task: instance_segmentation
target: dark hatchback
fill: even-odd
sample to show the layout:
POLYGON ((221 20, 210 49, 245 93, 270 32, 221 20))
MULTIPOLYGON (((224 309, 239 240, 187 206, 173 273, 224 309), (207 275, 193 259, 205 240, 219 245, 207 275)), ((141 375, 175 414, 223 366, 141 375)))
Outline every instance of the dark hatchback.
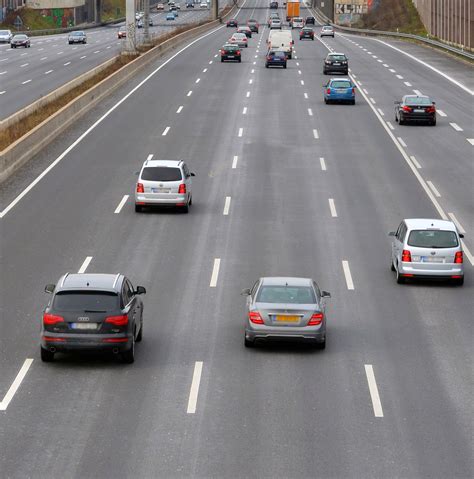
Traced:
POLYGON ((227 21, 226 26, 227 27, 238 27, 238 21, 235 19, 231 19, 227 21))
POLYGON ((435 103, 429 96, 411 95, 405 95, 401 101, 395 101, 395 121, 402 125, 406 124, 408 122, 425 122, 433 126, 436 126, 436 108, 435 103))
POLYGON ((313 16, 307 16, 305 20, 305 24, 308 25, 310 24, 315 25, 315 17, 313 16))
POLYGON ((241 62, 241 51, 237 44, 226 44, 221 48, 220 52, 221 56, 221 62, 228 61, 232 60, 233 61, 241 62))
POLYGON ((44 290, 53 295, 44 311, 41 326, 41 359, 45 362, 53 361, 55 352, 94 351, 109 351, 120 355, 124 363, 134 363, 135 343, 142 340, 143 322, 143 305, 140 295, 147 292, 141 285, 134 289, 129 279, 120 274, 66 274, 60 278, 58 284, 48 284, 44 290))
POLYGON ((326 57, 324 62, 323 71, 324 74, 332 73, 336 72, 337 73, 342 73, 346 75, 348 74, 348 59, 345 54, 341 53, 329 53, 326 57))
POLYGON ((11 48, 23 47, 28 48, 32 45, 30 45, 30 40, 28 36, 23 34, 18 34, 13 36, 10 43, 11 44, 11 48))
POLYGON ((259 33, 259 24, 256 20, 252 19, 249 19, 247 22, 247 26, 249 27, 252 32, 259 33))
POLYGON ((266 57, 266 61, 265 65, 267 69, 271 66, 281 66, 286 69, 287 67, 287 57, 284 51, 277 51, 271 50, 267 53, 266 57))
POLYGON ((308 38, 314 41, 314 32, 312 28, 308 27, 305 27, 300 30, 300 40, 305 39, 303 38, 308 38))

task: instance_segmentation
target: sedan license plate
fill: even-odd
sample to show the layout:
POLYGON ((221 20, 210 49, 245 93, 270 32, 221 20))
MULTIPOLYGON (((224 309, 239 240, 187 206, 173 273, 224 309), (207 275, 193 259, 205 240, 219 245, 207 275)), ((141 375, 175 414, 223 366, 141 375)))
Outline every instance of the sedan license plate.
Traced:
POLYGON ((234 55, 227 55, 227 58, 234 58, 234 55))
POLYGON ((421 262, 436 263, 443 263, 445 258, 433 256, 421 256, 421 262))
POLYGON ((414 109, 414 112, 417 113, 424 113, 425 110, 423 109, 414 109))
POLYGON ((170 189, 168 188, 152 188, 152 193, 169 193, 170 191, 170 189))
POLYGON ((71 323, 71 327, 72 329, 81 330, 96 330, 97 328, 97 323, 71 323))
POLYGON ((333 63, 334 66, 340 66, 341 64, 337 62, 333 63))
POLYGON ((299 316, 281 315, 276 315, 275 320, 277 322, 285 322, 294 323, 299 322, 300 318, 299 316))

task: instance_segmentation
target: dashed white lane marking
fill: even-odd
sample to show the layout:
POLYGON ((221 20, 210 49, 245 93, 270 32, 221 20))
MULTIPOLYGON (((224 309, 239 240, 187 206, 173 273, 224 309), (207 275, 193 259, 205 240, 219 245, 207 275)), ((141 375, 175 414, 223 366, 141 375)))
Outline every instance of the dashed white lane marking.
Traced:
POLYGON ((236 169, 238 161, 238 156, 234 156, 233 159, 232 165, 232 169, 236 169))
POLYGON ((437 189, 434 185, 430 180, 425 181, 433 192, 436 197, 441 197, 441 195, 437 189))
POLYGON ((383 67, 388 68, 389 66, 389 65, 384 63, 383 66, 383 67))
POLYGON ((216 54, 215 53, 214 58, 217 58, 218 54, 216 54))
POLYGON ((214 260, 213 269, 212 271, 210 283, 210 287, 216 287, 219 273, 220 265, 220 258, 215 258, 214 260))
POLYGON ((2 71, 4 72, 0 72, 0 75, 6 74, 8 72, 6 71, 2 71))
POLYGON ((407 145, 401 137, 397 137, 398 140, 401 145, 406 148, 407 146, 407 145))
POLYGON ((338 217, 335 205, 334 199, 330 198, 328 199, 331 215, 333 217, 338 217))
POLYGON ((298 74, 301 75, 302 74, 301 70, 298 70, 298 74))
POLYGON ((187 93, 187 97, 190 97, 192 94, 192 90, 191 90, 187 93))
POLYGON ((166 127, 162 134, 162 136, 166 136, 168 133, 170 129, 169 125, 168 127, 166 127))
POLYGON ((247 107, 244 107, 242 113, 243 115, 247 114, 247 107))
POLYGON ((384 417, 381 402, 373 369, 372 365, 366 363, 365 370, 367 378, 369 389, 370 394, 372 402, 374 414, 375 417, 384 417))
POLYGON ((411 87, 412 85, 410 82, 406 81, 404 83, 407 87, 411 87))
POLYGON ((83 59, 87 57, 87 55, 84 55, 79 58, 82 59, 83 59))
POLYGON ((451 127, 457 131, 463 131, 463 130, 460 126, 455 123, 450 123, 451 127))
POLYGON ((404 77, 401 75, 397 74, 396 76, 397 78, 402 80, 404 77))
POLYGON ((324 171, 326 171, 326 165, 324 157, 320 157, 319 159, 320 159, 321 170, 324 171))
POLYGON ((197 78, 195 82, 196 84, 200 82, 200 78, 197 78))
POLYGON ((46 60, 48 57, 43 57, 39 59, 41 60, 40 61, 46 60))
POLYGON ((24 362, 21 368, 7 392, 3 399, 0 403, 0 411, 5 411, 19 388, 29 369, 32 363, 33 363, 33 359, 27 358, 24 362))
POLYGON ((474 138, 467 138, 466 140, 472 145, 474 146, 474 138))
POLYGON ((300 65, 299 62, 296 62, 296 66, 299 66, 300 65))
POLYGON ((370 96, 370 101, 374 104, 376 104, 376 101, 371 97, 370 96))
POLYGON ((250 91, 248 91, 247 90, 246 95, 247 98, 250 97, 250 91))
POLYGON ((243 128, 239 128, 238 133, 238 137, 242 137, 243 135, 243 128))
POLYGON ((54 71, 55 70, 49 70, 44 73, 46 75, 47 75, 54 71))
MULTIPOLYGON (((63 51, 59 51, 61 52, 57 52, 57 55, 59 55, 63 53, 63 51)), ((99 53, 97 52, 99 51, 95 52, 93 53, 99 53)))
POLYGON ((213 60, 211 60, 210 59, 209 64, 212 64, 213 62, 213 60))
POLYGON ((251 73, 252 75, 255 71, 253 68, 251 71, 251 73))
POLYGON ((253 79, 249 79, 249 84, 252 84, 253 83, 253 79))
POLYGON ((386 122, 390 129, 393 130, 395 129, 393 125, 390 121, 388 121, 386 122))
POLYGON ((311 108, 308 108, 308 114, 309 116, 313 116, 313 113, 311 108))
MULTIPOLYGON (((107 46, 106 49, 110 49, 111 47, 112 46, 107 46)), ((73 48, 73 50, 75 49, 77 48, 73 48)))
POLYGON ((229 213, 230 206, 231 202, 231 197, 229 196, 227 196, 225 200, 224 208, 223 213, 223 215, 228 215, 229 213))
POLYGON ((128 199, 129 197, 129 195, 124 195, 123 197, 116 208, 114 212, 114 214, 119 214, 124 205, 128 199))
POLYGON ((187 411, 188 414, 194 414, 196 411, 200 383, 202 373, 203 361, 196 361, 195 363, 192 381, 190 391, 188 402, 187 411))
POLYGON ((417 169, 422 169, 421 165, 420 164, 417 160, 415 156, 410 156, 410 158, 413 163, 417 169))
POLYGON ((203 73, 206 73, 207 72, 207 68, 204 68, 203 71, 203 73))
POLYGON ((295 55, 294 59, 295 57, 295 61, 298 57, 295 55))
POLYGON ((176 112, 178 114, 182 111, 183 107, 182 105, 180 106, 179 107, 176 112))
POLYGON ((87 256, 78 271, 78 274, 83 274, 87 269, 93 257, 91 256, 87 256))
POLYGON ((253 65, 256 65, 256 61, 255 62, 254 60, 253 65))
POLYGON ((313 135, 315 139, 319 139, 319 134, 317 129, 313 129, 313 135))
POLYGON ((6 91, 0 91, 0 95, 2 95, 6 93, 6 91))
POLYGON ((22 82, 22 85, 24 85, 32 81, 33 80, 29 79, 27 80, 22 82))
POLYGON ((412 91, 418 96, 422 96, 422 94, 419 90, 415 89, 412 91))
POLYGON ((378 57, 376 55, 372 55, 374 59, 377 59, 378 57))
POLYGON ((342 264, 343 270, 346 282, 347 288, 349 290, 354 290, 354 286, 348 261, 343 259, 342 264))
POLYGON ((392 73, 396 73, 396 70, 392 69, 390 69, 388 70, 392 73))
POLYGON ((382 63, 383 61, 384 60, 378 59, 377 62, 382 63))
POLYGON ((438 109, 437 112, 441 117, 447 117, 447 114, 443 111, 438 109))
POLYGON ((258 55, 255 55, 255 58, 258 58, 258 55))
POLYGON ((466 232, 454 214, 448 212, 448 215, 456 226, 459 232, 459 233, 463 234, 467 233, 466 232))
POLYGON ((363 88, 364 93, 368 94, 368 93, 367 89, 363 88))
POLYGON ((302 79, 301 81, 301 85, 304 85, 304 81, 302 79))
POLYGON ((305 91, 304 96, 305 97, 303 98, 308 99, 308 95, 305 91))
POLYGON ((379 108, 377 108, 377 109, 381 116, 384 116, 384 112, 379 108))
POLYGON ((20 65, 20 68, 25 67, 29 65, 29 63, 25 63, 25 64, 20 65))
POLYGON ((71 64, 70 60, 69 62, 67 62, 62 66, 67 66, 71 64))

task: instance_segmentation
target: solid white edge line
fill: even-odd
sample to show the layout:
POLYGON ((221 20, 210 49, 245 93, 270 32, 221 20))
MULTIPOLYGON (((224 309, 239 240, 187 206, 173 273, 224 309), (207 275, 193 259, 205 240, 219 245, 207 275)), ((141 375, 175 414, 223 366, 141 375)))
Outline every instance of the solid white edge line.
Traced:
POLYGON ((219 273, 220 265, 220 258, 215 258, 214 260, 213 269, 212 271, 210 283, 210 287, 216 287, 219 273))
POLYGON ((373 407, 374 415, 376 417, 384 417, 381 402, 375 377, 372 365, 366 363, 365 370, 369 388, 369 392, 370 394, 373 407))
POLYGON ((230 196, 226 196, 224 208, 223 213, 223 215, 228 215, 229 213, 230 205, 231 201, 231 197, 230 196))
POLYGON ((426 182, 433 192, 436 197, 440 198, 441 196, 441 195, 437 189, 434 185, 430 180, 427 180, 426 182))
POLYGON ((324 171, 326 171, 326 165, 324 157, 320 157, 319 159, 320 159, 321 170, 324 171))
POLYGON ((233 159, 232 165, 232 169, 236 169, 238 161, 238 156, 234 156, 233 159))
POLYGON ((129 197, 129 195, 124 195, 120 202, 116 208, 114 212, 114 214, 119 214, 124 205, 128 199, 129 197))
POLYGON ((455 213, 449 213, 448 211, 448 215, 456 226, 460 234, 465 234, 466 232, 454 214, 455 213))
POLYGON ((7 392, 4 398, 0 403, 0 411, 5 411, 19 388, 29 369, 32 363, 33 363, 33 359, 27 358, 24 362, 21 368, 10 387, 7 392))
POLYGON ((330 198, 327 200, 329 201, 329 205, 332 218, 333 217, 338 217, 335 205, 334 199, 330 198))
POLYGON ((199 389, 202 372, 203 362, 201 361, 196 361, 195 363, 192 381, 190 391, 188 402, 187 411, 188 414, 194 414, 196 411, 199 389))
POLYGON ((78 271, 78 274, 83 274, 86 270, 90 263, 93 257, 91 256, 87 256, 83 263, 78 271))
POLYGON ((343 260, 342 262, 343 270, 346 282, 347 288, 349 290, 354 290, 354 286, 350 269, 349 264, 347 260, 343 260))

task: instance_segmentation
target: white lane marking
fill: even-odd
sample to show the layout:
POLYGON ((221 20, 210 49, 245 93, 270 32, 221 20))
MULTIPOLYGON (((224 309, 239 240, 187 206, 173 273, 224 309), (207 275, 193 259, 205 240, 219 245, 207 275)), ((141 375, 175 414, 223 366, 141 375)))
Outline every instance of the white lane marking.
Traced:
POLYGON ((308 114, 309 116, 313 116, 313 113, 311 108, 308 108, 308 114))
POLYGON ((81 274, 85 272, 91 261, 93 257, 91 256, 87 256, 80 268, 79 267, 78 273, 81 274))
POLYGON ((474 146, 474 138, 467 138, 466 140, 472 145, 474 146))
POLYGON ((243 115, 247 114, 247 107, 244 107, 242 113, 243 115))
POLYGON ((347 260, 343 260, 342 262, 343 270, 346 282, 347 288, 349 290, 354 290, 354 286, 348 261, 347 260))
POLYGON ((192 94, 192 90, 191 90, 187 93, 187 97, 190 97, 192 94))
POLYGON ((71 64, 70 60, 69 62, 67 62, 62 66, 67 66, 71 64))
POLYGON ((472 266, 474 266, 474 257, 469 250, 463 240, 461 240, 461 242, 463 249, 464 253, 468 258, 472 266))
POLYGON ((386 122, 389 127, 391 130, 395 130, 394 126, 393 125, 390 121, 388 121, 386 122))
MULTIPOLYGON (((92 53, 98 53, 101 51, 99 50, 95 51, 92 53)), ((61 51, 61 53, 62 53, 62 52, 61 51)))
POLYGON ((417 160, 415 156, 410 156, 410 158, 413 163, 417 169, 421 169, 422 168, 420 164, 417 160))
POLYGON ((195 82, 196 84, 200 82, 200 78, 197 78, 195 82))
POLYGON ((87 57, 87 55, 84 55, 79 58, 82 59, 83 59, 87 57))
POLYGON ((384 116, 384 112, 379 108, 377 108, 377 109, 381 116, 384 116))
POLYGON ((210 59, 209 64, 212 64, 213 62, 213 60, 211 60, 210 59))
POLYGON ((451 127, 457 131, 463 131, 463 130, 460 126, 455 123, 450 123, 451 127))
POLYGON ((49 70, 44 73, 46 75, 47 75, 54 71, 55 70, 49 70))
POLYGON ((372 52, 368 51, 367 53, 370 55, 372 55, 372 52))
POLYGON ((376 55, 372 55, 374 59, 377 59, 378 57, 376 55))
POLYGON ((0 72, 0 75, 6 74, 8 72, 6 71, 2 71, 4 72, 0 72))
POLYGON ((320 158, 320 163, 322 171, 326 171, 326 165, 324 157, 320 157, 319 160, 320 158))
POLYGON ((397 74, 396 76, 398 79, 402 79, 405 78, 401 75, 397 74))
POLYGON ((202 371, 203 363, 202 361, 196 361, 195 364, 191 386, 190 391, 188 402, 187 411, 188 414, 194 414, 196 411, 197 402, 202 371))
POLYGON ((447 117, 447 114, 443 111, 438 109, 437 112, 441 117, 447 117))
POLYGON ((168 127, 166 127, 162 134, 162 136, 166 136, 168 133, 170 129, 169 125, 168 127))
POLYGON ((25 63, 25 64, 20 65, 20 68, 24 67, 29 65, 29 63, 25 63))
POLYGON ((233 159, 232 165, 232 169, 236 169, 238 161, 238 156, 234 156, 233 159))
POLYGON ((308 95, 305 91, 304 96, 305 97, 303 98, 308 99, 308 95))
POLYGON ((319 134, 317 129, 313 129, 313 135, 315 139, 319 139, 319 134))
POLYGON ((419 63, 423 65, 442 76, 465 91, 471 95, 474 95, 474 91, 471 90, 461 83, 438 69, 412 55, 381 40, 375 39, 379 42, 409 57, 419 63))
POLYGON ((383 67, 387 68, 390 66, 384 63, 383 66, 383 67))
POLYGON ((298 74, 301 75, 302 74, 301 70, 298 70, 298 74))
POLYGON ((384 417, 381 402, 373 369, 372 365, 366 363, 365 370, 367 378, 369 389, 370 394, 372 402, 374 414, 375 417, 384 417))
POLYGON ((376 101, 371 97, 370 96, 370 101, 374 104, 376 104, 376 101))
POLYGON ((402 146, 406 148, 407 146, 403 139, 401 137, 397 137, 397 139, 402 146))
POLYGON ((252 75, 255 71, 253 68, 251 71, 251 73, 252 75))
POLYGON ((32 81, 33 80, 29 79, 27 80, 22 82, 22 85, 24 85, 32 81))
POLYGON ((243 128, 239 128, 238 133, 238 137, 242 137, 243 135, 243 128))
MULTIPOLYGON (((111 47, 112 46, 107 46, 106 49, 110 49, 111 47)), ((73 50, 77 48, 76 47, 74 48, 73 49, 73 50)))
POLYGON ((364 93, 368 94, 368 93, 367 89, 363 88, 364 93))
POLYGON ((203 73, 206 73, 207 72, 207 68, 204 68, 203 71, 203 73))
POLYGON ((465 230, 462 226, 454 214, 455 213, 448 213, 448 215, 456 226, 459 232, 459 233, 464 234, 467 232, 465 230))
POLYGON ((249 84, 252 84, 253 83, 253 79, 250 79, 249 82, 249 84))
MULTIPOLYGON (((57 55, 61 54, 64 52, 62 51, 58 52, 57 51, 57 55)), ((54 45, 53 44, 53 46, 54 46, 54 45)))
POLYGON ((0 62, 6 61, 9 59, 7 58, 3 59, 1 59, 0 62))
POLYGON ((182 105, 180 106, 179 107, 176 112, 178 114, 182 111, 183 107, 182 105))
POLYGON ((6 93, 6 91, 0 91, 0 95, 2 95, 6 93))
POLYGON ((300 65, 299 62, 296 62, 296 66, 299 66, 300 65))
POLYGON ((218 54, 216 54, 215 53, 214 58, 217 58, 218 54))
POLYGON ((250 97, 250 91, 248 91, 247 90, 246 95, 247 98, 250 97))
POLYGON ((414 89, 413 92, 418 96, 422 96, 422 95, 421 91, 420 91, 416 89, 414 89))
POLYGON ((396 70, 392 69, 390 69, 388 70, 392 73, 396 73, 396 70))
POLYGON ((119 214, 122 208, 128 199, 129 197, 129 195, 124 195, 120 202, 116 208, 114 212, 114 214, 119 214))
POLYGON ((410 82, 406 81, 404 83, 407 87, 411 87, 412 85, 410 82))
POLYGON ((231 201, 231 197, 229 196, 227 196, 225 200, 224 210, 223 211, 223 215, 228 215, 229 213, 230 205, 231 201))
POLYGON ((382 60, 380 59, 378 59, 377 62, 382 63, 382 60))
POLYGON ((220 258, 215 258, 214 260, 213 269, 212 271, 210 283, 210 287, 216 287, 219 273, 220 265, 220 258))
POLYGON ((258 58, 258 55, 255 55, 255 58, 258 58))
POLYGON ((426 182, 433 192, 436 197, 441 197, 441 195, 434 185, 430 180, 427 180, 426 182))
POLYGON ((39 59, 41 60, 39 61, 42 61, 46 59, 47 59, 47 57, 43 57, 39 59))
POLYGON ((329 201, 329 205, 332 218, 333 217, 338 217, 335 205, 334 199, 330 198, 327 200, 329 201))
POLYGON ((301 81, 301 85, 304 85, 304 81, 302 79, 301 81))
POLYGON ((256 65, 256 61, 255 62, 254 60, 253 65, 256 65))
POLYGON ((33 363, 33 359, 27 358, 24 362, 21 368, 7 392, 4 398, 0 403, 0 411, 5 411, 19 388, 29 369, 32 363, 33 363))

